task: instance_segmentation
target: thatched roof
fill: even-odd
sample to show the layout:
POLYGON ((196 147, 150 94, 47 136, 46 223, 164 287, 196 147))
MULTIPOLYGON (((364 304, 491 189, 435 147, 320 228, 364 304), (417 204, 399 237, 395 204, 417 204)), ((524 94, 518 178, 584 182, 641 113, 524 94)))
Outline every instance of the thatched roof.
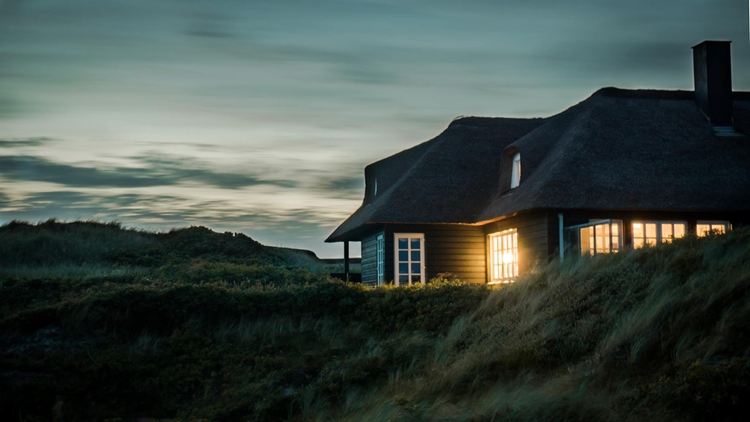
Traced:
MULTIPOLYGON (((527 210, 544 209, 750 210, 750 137, 716 137, 711 124, 693 100, 693 92, 673 91, 627 90, 604 88, 579 104, 555 116, 543 119, 463 118, 455 120, 436 138, 370 165, 365 169, 366 193, 363 205, 331 234, 327 241, 357 240, 371 223, 479 223, 527 210), (521 154, 522 176, 520 186, 503 194, 501 187, 503 150, 515 146, 521 154)), ((750 93, 735 92, 735 129, 750 136, 750 93)))

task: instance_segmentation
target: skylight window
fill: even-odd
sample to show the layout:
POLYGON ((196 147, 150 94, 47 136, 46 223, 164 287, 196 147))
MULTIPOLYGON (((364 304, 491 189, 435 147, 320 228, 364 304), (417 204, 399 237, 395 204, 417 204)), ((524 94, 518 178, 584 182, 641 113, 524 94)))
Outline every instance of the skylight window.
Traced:
POLYGON ((514 155, 513 157, 511 173, 511 181, 510 188, 512 189, 518 187, 520 183, 521 173, 521 163, 520 152, 514 155))

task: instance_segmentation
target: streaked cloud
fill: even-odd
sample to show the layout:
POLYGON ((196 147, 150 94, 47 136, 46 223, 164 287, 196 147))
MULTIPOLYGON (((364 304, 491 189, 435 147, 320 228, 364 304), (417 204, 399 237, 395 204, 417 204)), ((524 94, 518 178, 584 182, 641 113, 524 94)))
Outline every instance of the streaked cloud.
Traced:
POLYGON ((135 157, 139 162, 146 165, 142 167, 86 167, 53 162, 43 158, 32 156, 0 156, 0 176, 13 180, 48 182, 70 187, 89 188, 111 187, 130 188, 161 186, 171 186, 181 183, 197 182, 225 189, 233 189, 264 184, 286 188, 296 186, 296 181, 267 179, 255 175, 224 172, 216 172, 204 168, 192 167, 195 161, 190 159, 147 157, 135 157))
POLYGON ((28 137, 26 138, 18 138, 0 139, 0 148, 9 148, 32 147, 38 147, 49 143, 55 140, 47 137, 28 137))

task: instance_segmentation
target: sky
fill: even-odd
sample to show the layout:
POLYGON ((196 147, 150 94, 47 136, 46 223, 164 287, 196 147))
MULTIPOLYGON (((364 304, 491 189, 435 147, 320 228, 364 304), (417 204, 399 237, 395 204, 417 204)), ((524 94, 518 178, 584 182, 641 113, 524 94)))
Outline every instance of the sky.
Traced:
POLYGON ((324 244, 325 237, 362 203, 364 166, 438 135, 456 115, 525 117, 553 115, 584 99, 601 87, 692 89, 692 46, 706 39, 733 40, 734 90, 750 90, 750 50, 747 0, 462 0, 239 0, 217 1, 179 0, 0 0, 0 224, 13 220, 80 219, 117 220, 129 227, 162 230, 200 224, 218 231, 242 232, 268 245, 311 249, 322 257, 342 257, 342 244, 324 244))

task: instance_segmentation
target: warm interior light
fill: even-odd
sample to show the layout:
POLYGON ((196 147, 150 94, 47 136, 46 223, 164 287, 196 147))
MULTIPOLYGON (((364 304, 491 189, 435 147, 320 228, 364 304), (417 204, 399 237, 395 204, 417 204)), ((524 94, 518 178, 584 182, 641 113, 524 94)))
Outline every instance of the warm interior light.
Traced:
MULTIPOLYGON (((620 220, 605 220, 600 223, 579 229, 579 240, 580 250, 582 255, 591 255, 603 253, 618 252, 620 248, 620 220)), ((601 220, 592 220, 593 224, 601 220)))
POLYGON ((703 237, 713 233, 714 234, 722 234, 726 233, 726 229, 728 225, 727 223, 700 223, 696 225, 696 232, 699 237, 703 237))
POLYGON ((490 255, 490 272, 491 278, 490 283, 503 283, 510 282, 518 276, 518 255, 517 232, 516 228, 500 232, 491 234, 488 239, 490 255))

